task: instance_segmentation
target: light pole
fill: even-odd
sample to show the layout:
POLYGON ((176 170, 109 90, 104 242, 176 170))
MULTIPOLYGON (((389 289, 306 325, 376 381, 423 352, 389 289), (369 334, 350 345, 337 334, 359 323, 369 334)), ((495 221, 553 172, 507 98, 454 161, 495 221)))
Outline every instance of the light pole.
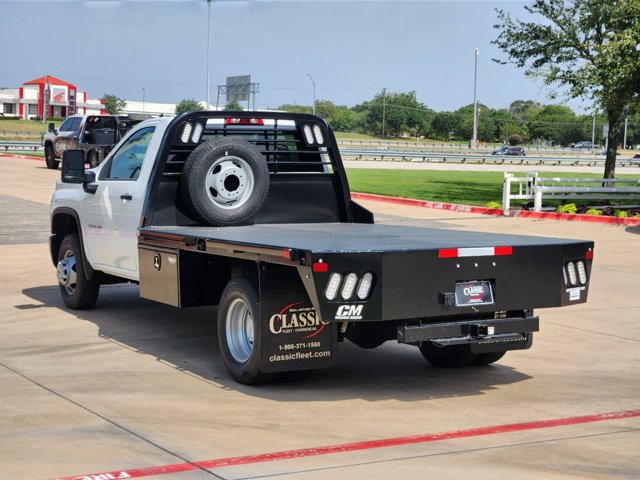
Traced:
POLYGON ((316 113, 316 85, 314 80, 310 74, 307 74, 311 81, 313 86, 313 106, 312 111, 315 116, 316 113))
POLYGON ((211 21, 210 23, 211 7, 211 3, 215 0, 206 0, 208 5, 207 43, 207 63, 206 61, 207 69, 207 92, 206 96, 207 102, 206 110, 209 110, 210 106, 210 29, 211 21))
POLYGON ((474 98, 473 103, 474 101, 473 120, 473 135, 472 144, 470 148, 476 148, 477 146, 477 95, 477 65, 478 63, 479 51, 477 47, 475 50, 474 81, 474 98))

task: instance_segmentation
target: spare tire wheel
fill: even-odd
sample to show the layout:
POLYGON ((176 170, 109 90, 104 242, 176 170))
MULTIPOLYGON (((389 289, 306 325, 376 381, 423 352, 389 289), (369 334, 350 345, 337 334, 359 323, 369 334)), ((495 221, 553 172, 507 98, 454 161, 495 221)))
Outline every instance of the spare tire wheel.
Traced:
POLYGON ((185 202, 195 217, 206 224, 223 226, 247 224, 261 207, 266 199, 269 188, 269 171, 264 157, 251 143, 239 138, 222 137, 199 145, 187 158, 182 174, 181 185, 185 202))

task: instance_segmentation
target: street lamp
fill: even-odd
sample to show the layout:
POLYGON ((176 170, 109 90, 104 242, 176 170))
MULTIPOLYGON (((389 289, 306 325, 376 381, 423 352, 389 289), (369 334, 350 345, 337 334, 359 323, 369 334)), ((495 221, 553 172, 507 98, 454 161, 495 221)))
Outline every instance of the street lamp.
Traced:
POLYGON ((207 45, 207 63, 206 61, 207 69, 207 92, 206 97, 207 101, 207 105, 206 109, 209 110, 210 106, 210 29, 211 21, 210 23, 211 7, 211 3, 215 0, 206 0, 208 5, 208 12, 207 45))
POLYGON ((310 74, 307 74, 307 75, 310 79, 313 85, 313 106, 312 111, 315 116, 316 112, 316 85, 314 80, 310 74))
POLYGON ((477 65, 478 63, 479 51, 477 47, 475 50, 474 81, 474 101, 473 99, 474 104, 473 117, 473 131, 472 148, 476 148, 477 146, 477 99, 476 95, 477 91, 477 65))

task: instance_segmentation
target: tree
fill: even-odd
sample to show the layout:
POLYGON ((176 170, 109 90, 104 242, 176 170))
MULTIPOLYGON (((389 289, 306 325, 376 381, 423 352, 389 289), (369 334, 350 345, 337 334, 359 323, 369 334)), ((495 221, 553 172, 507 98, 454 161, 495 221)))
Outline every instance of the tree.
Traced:
POLYGON ((127 104, 125 100, 114 95, 105 93, 103 96, 104 106, 104 110, 108 113, 112 115, 119 115, 126 108, 127 104))
POLYGON ((575 113, 568 106, 552 105, 546 105, 532 116, 529 123, 529 132, 532 139, 539 139, 550 140, 557 145, 567 145, 584 139, 584 134, 582 130, 582 125, 575 113))
POLYGON ((242 111, 244 110, 242 106, 239 102, 235 101, 229 101, 225 106, 223 110, 228 111, 242 111))
POLYGON ((203 111, 204 109, 200 104, 200 103, 193 99, 183 99, 176 105, 175 109, 175 113, 178 115, 186 112, 195 111, 203 111))
POLYGON ((523 8, 537 19, 533 21, 518 20, 502 10, 496 10, 500 23, 494 26, 501 31, 493 43, 504 51, 515 65, 526 68, 526 73, 533 76, 541 76, 547 85, 556 85, 565 89, 569 97, 593 99, 606 112, 609 126, 609 141, 604 173, 604 178, 614 178, 615 172, 616 148, 624 109, 637 105, 640 94, 640 8, 638 0, 537 0, 523 8))

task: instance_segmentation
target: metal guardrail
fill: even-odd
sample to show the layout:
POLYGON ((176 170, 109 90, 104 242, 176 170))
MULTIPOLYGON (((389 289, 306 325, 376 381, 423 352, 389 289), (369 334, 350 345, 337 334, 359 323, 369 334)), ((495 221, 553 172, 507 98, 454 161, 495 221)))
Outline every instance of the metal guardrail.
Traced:
POLYGON ((513 174, 505 172, 503 186, 503 215, 509 214, 511 200, 534 200, 534 211, 538 212, 542 211, 542 204, 543 196, 555 200, 578 199, 598 200, 625 199, 640 199, 640 179, 560 178, 553 178, 539 177, 537 172, 528 173, 523 177, 517 177, 513 174))
MULTIPOLYGON (((605 165, 605 157, 569 157, 547 156, 508 156, 487 154, 467 153, 423 152, 356 149, 341 149, 341 157, 359 160, 406 161, 413 162, 454 163, 504 164, 534 165, 593 166, 605 165)), ((640 166, 640 160, 627 158, 617 158, 617 165, 624 166, 640 166)))
POLYGON ((43 145, 39 142, 17 141, 0 141, 0 151, 2 150, 7 151, 11 150, 16 151, 39 151, 43 149, 43 145))

